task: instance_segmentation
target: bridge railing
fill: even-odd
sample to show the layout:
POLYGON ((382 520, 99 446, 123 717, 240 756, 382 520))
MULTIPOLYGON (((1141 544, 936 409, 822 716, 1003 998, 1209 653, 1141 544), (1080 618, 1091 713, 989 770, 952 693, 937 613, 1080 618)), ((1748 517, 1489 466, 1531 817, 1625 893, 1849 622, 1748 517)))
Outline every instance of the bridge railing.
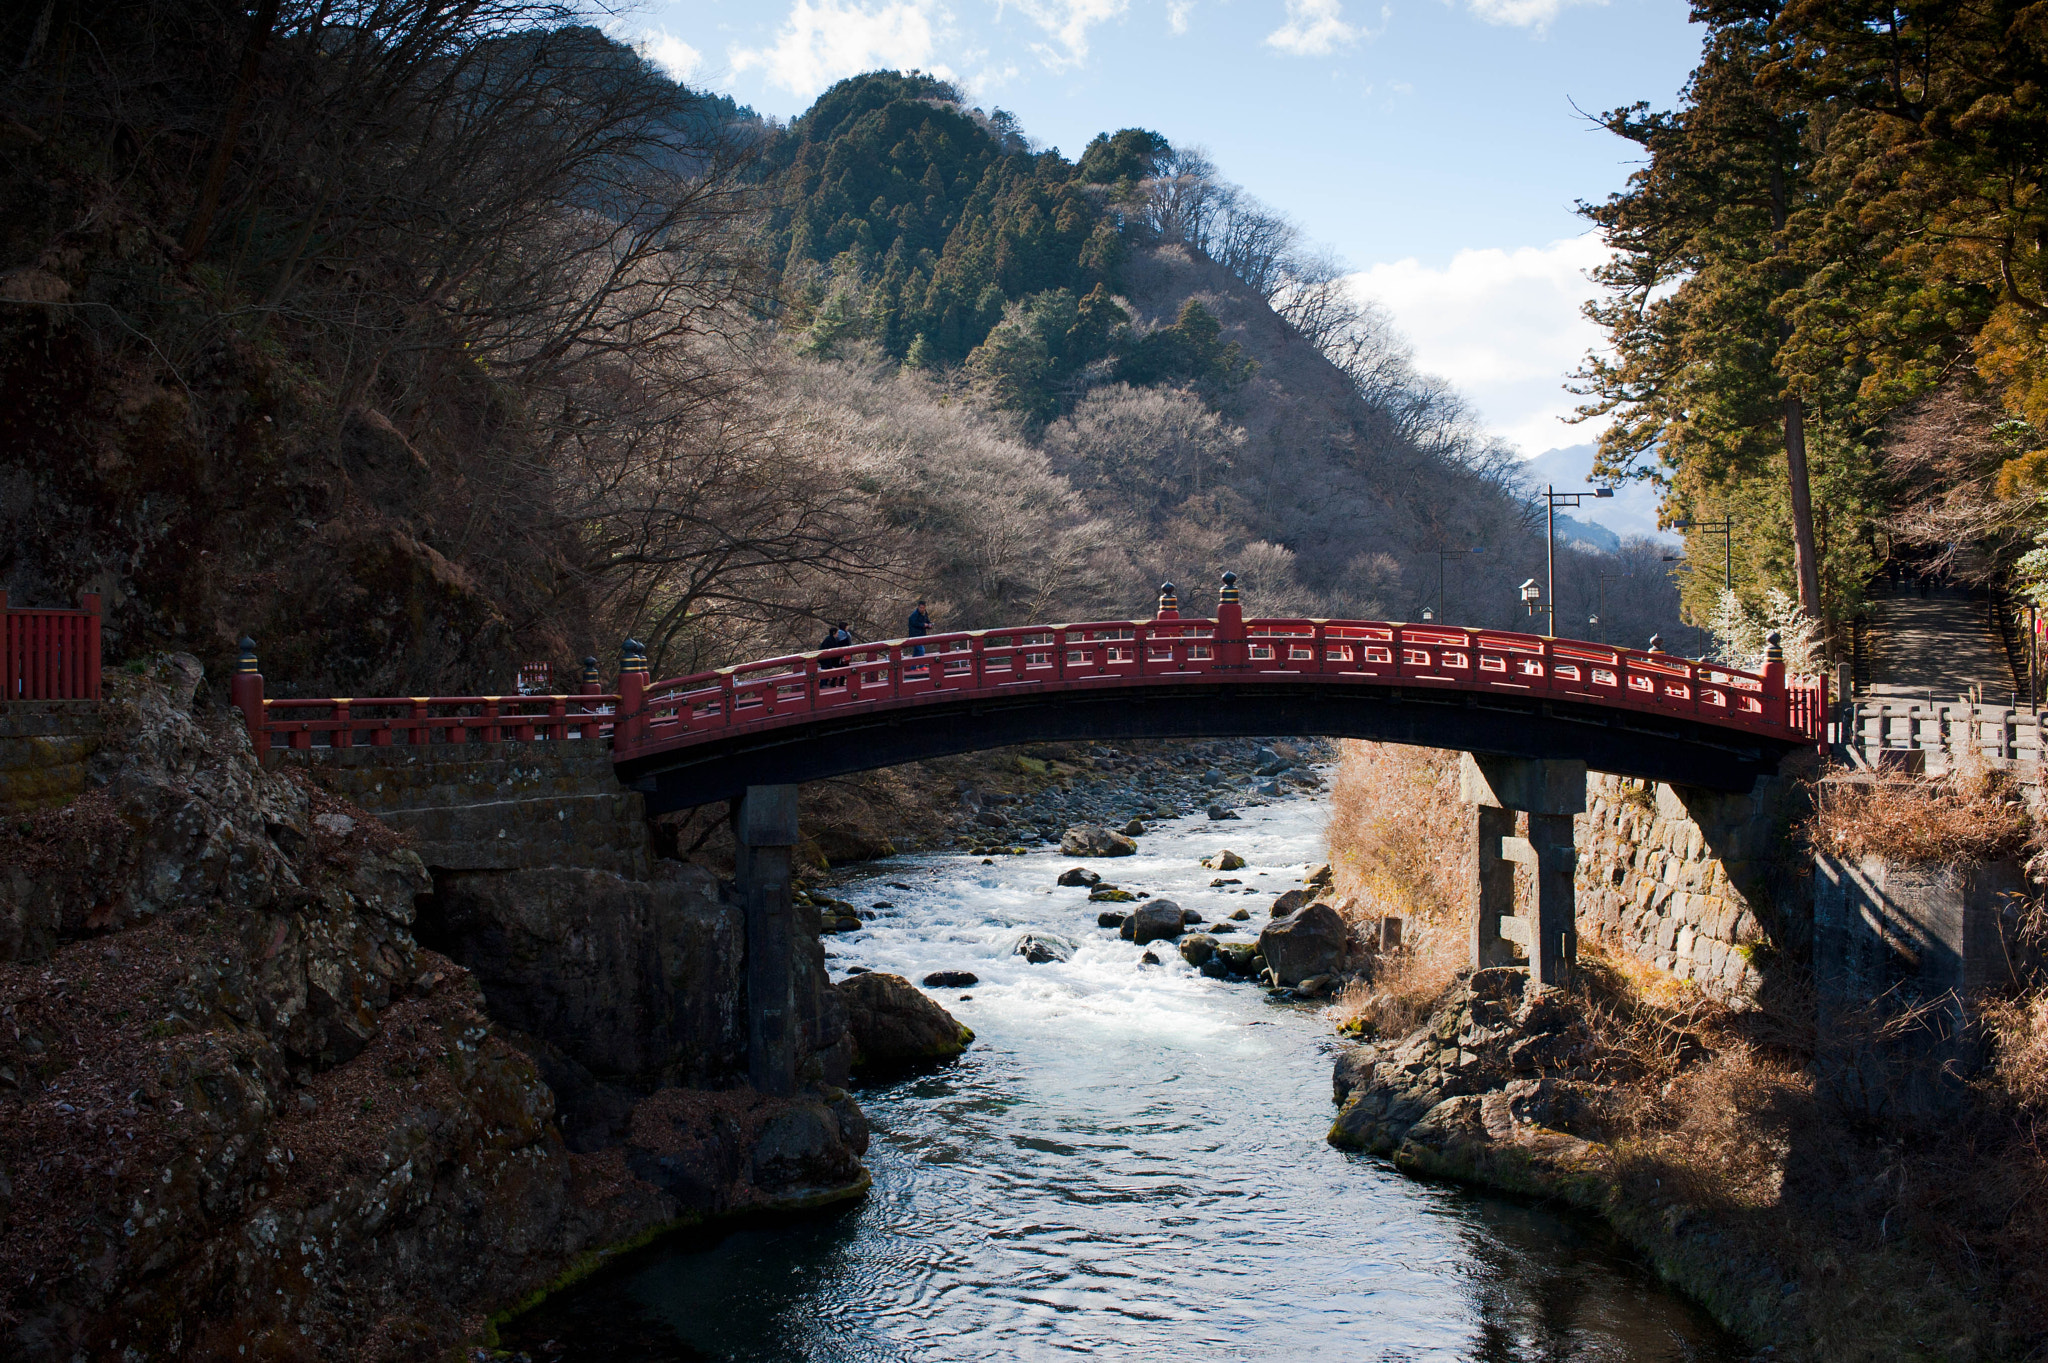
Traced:
POLYGON ((611 736, 618 695, 557 695, 262 699, 263 716, 257 727, 259 753, 277 747, 297 749, 444 743, 594 740, 611 736))
POLYGON ((101 694, 101 628, 100 599, 97 593, 82 593, 78 609, 11 608, 5 592, 0 590, 0 701, 61 700, 97 700, 101 694))
POLYGON ((1166 618, 1007 627, 877 642, 789 655, 646 684, 643 691, 622 682, 626 715, 613 745, 621 757, 721 732, 847 708, 1050 687, 1077 689, 1142 679, 1167 684, 1286 682, 1310 677, 1577 700, 1688 718, 1784 737, 1818 739, 1827 711, 1820 678, 1785 679, 1779 662, 1760 675, 1670 655, 1518 633, 1387 622, 1281 618, 1244 620, 1166 618))
POLYGON ((602 692, 596 680, 596 659, 586 659, 584 688, 579 694, 477 696, 266 698, 252 640, 244 638, 237 669, 230 681, 231 700, 242 712, 258 756, 274 748, 307 749, 508 742, 597 741, 612 738, 619 719, 620 694, 602 692))

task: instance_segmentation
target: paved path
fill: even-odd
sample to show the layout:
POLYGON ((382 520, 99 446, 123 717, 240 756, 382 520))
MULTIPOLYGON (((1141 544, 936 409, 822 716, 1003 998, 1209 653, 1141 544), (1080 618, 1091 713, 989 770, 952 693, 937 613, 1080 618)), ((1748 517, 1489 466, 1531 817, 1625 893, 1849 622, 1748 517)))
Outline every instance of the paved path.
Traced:
POLYGON ((2003 648, 1990 625, 1987 600, 1957 587, 1935 587, 1924 598, 1915 586, 1878 590, 1870 597, 1871 691, 1875 694, 1931 695, 1937 701, 1952 700, 1981 684, 1985 699, 2004 703, 2012 685, 2012 674, 2003 648))

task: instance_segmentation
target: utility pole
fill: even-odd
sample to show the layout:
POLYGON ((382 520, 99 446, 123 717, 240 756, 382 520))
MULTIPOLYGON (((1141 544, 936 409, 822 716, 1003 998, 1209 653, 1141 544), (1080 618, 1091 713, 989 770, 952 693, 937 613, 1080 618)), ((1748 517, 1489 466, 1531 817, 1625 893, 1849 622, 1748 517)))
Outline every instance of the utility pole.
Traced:
POLYGON ((1610 486, 1598 486, 1587 492, 1557 492, 1554 487, 1547 485, 1542 494, 1546 502, 1546 588, 1548 595, 1549 608, 1546 614, 1546 635, 1554 638, 1556 634, 1555 544, 1555 512, 1559 505, 1577 508, 1585 498, 1612 498, 1615 490, 1610 486))
POLYGON ((1684 530, 1697 530, 1706 535, 1718 534, 1724 538, 1724 590, 1732 591, 1732 533, 1734 520, 1731 514, 1717 520, 1701 520, 1693 518, 1682 518, 1672 522, 1673 528, 1684 530))
POLYGON ((1439 587, 1436 617, 1440 622, 1445 616, 1445 564, 1448 556, 1461 553, 1479 554, 1484 552, 1484 546, 1479 546, 1457 549, 1449 548, 1439 545, 1436 550, 1439 557, 1439 587))

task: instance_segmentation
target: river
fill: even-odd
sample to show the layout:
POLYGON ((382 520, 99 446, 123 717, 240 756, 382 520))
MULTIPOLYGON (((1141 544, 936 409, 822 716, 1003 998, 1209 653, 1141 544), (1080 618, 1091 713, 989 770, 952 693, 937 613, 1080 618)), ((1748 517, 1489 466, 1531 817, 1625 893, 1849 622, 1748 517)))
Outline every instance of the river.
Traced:
MULTIPOLYGON (((710 1359, 753 1362, 1103 1358, 1122 1360, 1222 1359, 1658 1363, 1742 1356, 1699 1310, 1665 1290, 1602 1231, 1581 1218, 1405 1178, 1382 1162, 1329 1148, 1331 1027, 1316 1007, 1271 1003, 1259 988, 1200 978, 1163 942, 1156 967, 1097 922, 1085 890, 1052 885, 1069 860, 1050 850, 994 861, 940 854, 886 862, 837 892, 879 915, 865 933, 828 940, 834 978, 857 966, 918 978, 938 968, 973 971, 975 987, 934 992, 978 1037, 966 1056, 942 1071, 860 1093, 874 1126, 871 1194, 836 1212, 670 1243, 553 1300, 507 1334, 537 1360, 710 1359), (1023 932, 1052 932, 1076 944, 1071 961, 1031 966, 1011 951, 1023 932)), ((1255 929, 1273 895, 1323 857, 1324 801, 1297 797, 1242 811, 1241 821, 1178 820, 1154 827, 1133 857, 1087 863, 1108 879, 1218 916, 1249 906, 1255 929), (1239 887, 1214 888, 1197 859, 1227 846, 1248 859, 1239 887)))

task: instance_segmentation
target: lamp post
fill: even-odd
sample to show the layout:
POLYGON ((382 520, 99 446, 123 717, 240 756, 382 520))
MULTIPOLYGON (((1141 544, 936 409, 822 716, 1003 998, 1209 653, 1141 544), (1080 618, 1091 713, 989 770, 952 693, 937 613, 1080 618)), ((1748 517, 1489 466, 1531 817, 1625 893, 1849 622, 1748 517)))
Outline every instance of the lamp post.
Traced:
POLYGON ((1455 554, 1479 554, 1484 552, 1484 546, 1477 546, 1462 548, 1448 548, 1439 544, 1436 550, 1439 557, 1439 586, 1436 617, 1444 616, 1445 606, 1444 602, 1445 590, 1445 564, 1448 557, 1455 554))
POLYGON ((1520 595, 1530 616, 1542 614, 1549 618, 1546 622, 1546 634, 1554 638, 1554 603, 1544 603, 1542 599, 1543 589, 1532 578, 1526 580, 1519 588, 1520 595))
POLYGON ((1606 581, 1634 578, 1634 573, 1616 573, 1598 572, 1596 576, 1598 595, 1598 612, 1590 622, 1600 629, 1600 636, 1598 641, 1604 643, 1604 627, 1601 623, 1606 614, 1604 593, 1606 581))
POLYGON ((1711 535, 1718 534, 1724 538, 1724 590, 1732 590, 1732 538, 1733 518, 1731 514, 1717 520, 1701 520, 1689 517, 1672 521, 1673 528, 1684 530, 1697 530, 1703 534, 1711 535))
MULTIPOLYGON (((1613 486, 1598 486, 1587 492, 1557 492, 1553 486, 1547 486, 1541 494, 1546 502, 1546 588, 1549 604, 1547 611, 1546 634, 1555 638, 1555 513, 1558 506, 1578 507, 1586 497, 1611 498, 1614 494, 1613 486)), ((1528 595, 1526 589, 1524 595, 1527 601, 1528 595)), ((1536 613, 1532 605, 1531 614, 1536 613)))

